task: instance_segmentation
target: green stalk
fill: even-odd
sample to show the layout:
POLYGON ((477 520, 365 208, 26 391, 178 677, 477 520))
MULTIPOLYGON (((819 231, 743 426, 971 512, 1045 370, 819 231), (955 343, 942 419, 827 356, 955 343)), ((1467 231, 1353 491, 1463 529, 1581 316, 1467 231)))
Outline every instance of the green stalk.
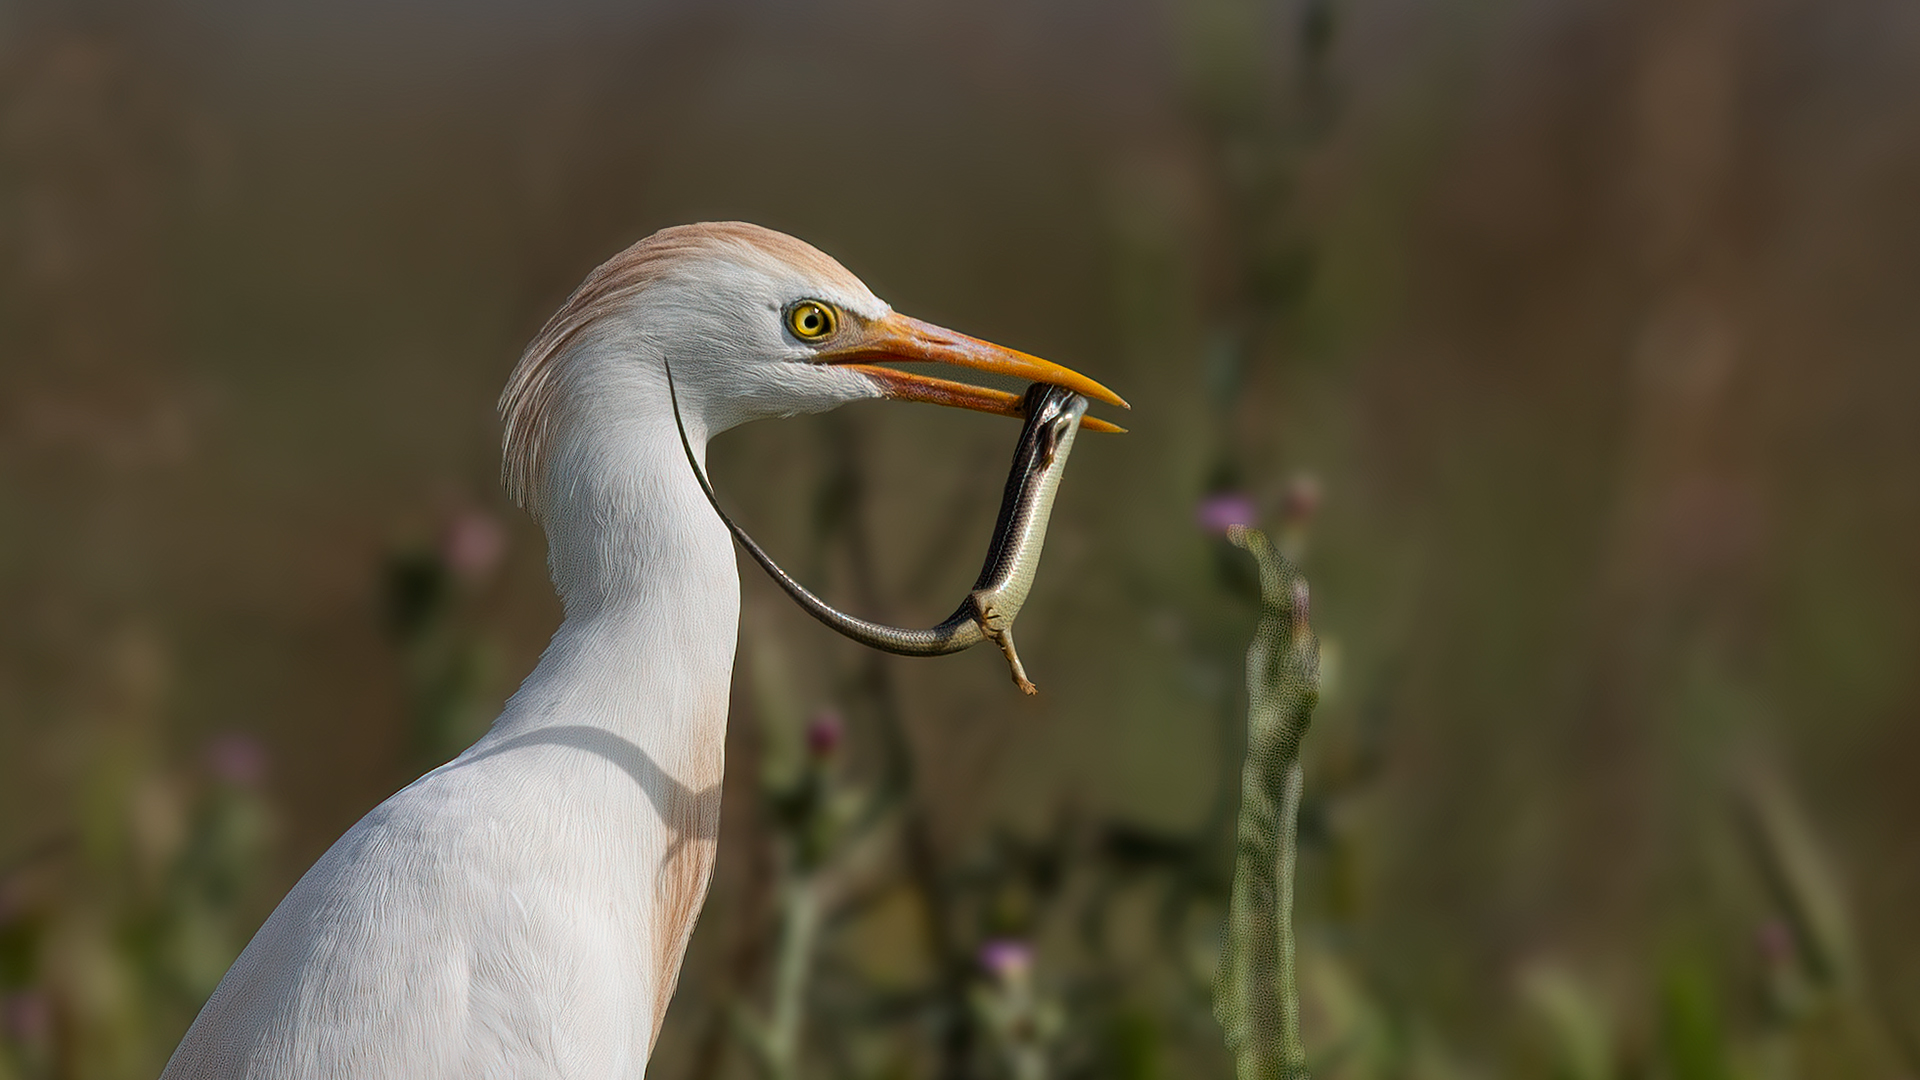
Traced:
POLYGON ((800 1075, 807 986, 813 963, 821 912, 821 898, 815 876, 805 871, 791 869, 780 887, 779 924, 774 961, 772 999, 764 1022, 743 1007, 734 1013, 735 1028, 749 1050, 760 1075, 767 1080, 795 1080, 800 1075))
POLYGON ((802 1024, 806 998, 805 993, 811 969, 819 920, 819 898, 813 876, 801 872, 788 883, 784 898, 780 948, 776 961, 774 999, 768 1029, 771 1068, 768 1074, 778 1080, 793 1080, 799 1073, 802 1024))
POLYGON ((1247 654, 1248 736, 1237 843, 1237 861, 1225 942, 1214 985, 1214 1012, 1234 1056, 1238 1080, 1307 1080, 1306 1057, 1301 1035, 1292 923, 1297 821, 1304 778, 1298 752, 1318 696, 1318 648, 1309 626, 1307 582, 1260 531, 1236 525, 1228 531, 1229 540, 1252 555, 1259 567, 1263 611, 1247 654))

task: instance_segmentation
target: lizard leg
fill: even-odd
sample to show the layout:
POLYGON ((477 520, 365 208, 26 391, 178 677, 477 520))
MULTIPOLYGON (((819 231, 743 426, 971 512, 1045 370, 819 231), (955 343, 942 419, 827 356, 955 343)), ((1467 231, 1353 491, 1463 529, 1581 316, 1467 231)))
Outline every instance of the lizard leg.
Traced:
POLYGON ((1037 695, 1037 687, 1029 679, 1017 653, 1012 634, 1011 620, 1001 618, 990 602, 976 593, 974 600, 976 619, 986 637, 1001 649, 1009 665, 1013 681, 1025 695, 1037 695))

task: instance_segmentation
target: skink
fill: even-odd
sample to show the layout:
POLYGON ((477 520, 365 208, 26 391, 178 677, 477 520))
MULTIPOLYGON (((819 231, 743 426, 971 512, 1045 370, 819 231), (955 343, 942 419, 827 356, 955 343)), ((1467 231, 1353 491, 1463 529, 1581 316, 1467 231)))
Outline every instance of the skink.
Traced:
POLYGON ((1047 384, 1033 383, 1022 398, 1025 420, 984 564, 970 593, 947 619, 929 629, 908 629, 877 623, 843 613, 815 595, 790 576, 726 513, 693 450, 680 415, 670 366, 667 370, 676 423, 687 459, 708 501, 742 547, 807 612, 842 635, 877 649, 901 655, 936 656, 960 651, 988 639, 1005 654, 1014 681, 1025 694, 1037 693, 1017 653, 1012 636, 1013 623, 1031 588, 1045 539, 1051 509, 1088 400, 1075 392, 1047 384))

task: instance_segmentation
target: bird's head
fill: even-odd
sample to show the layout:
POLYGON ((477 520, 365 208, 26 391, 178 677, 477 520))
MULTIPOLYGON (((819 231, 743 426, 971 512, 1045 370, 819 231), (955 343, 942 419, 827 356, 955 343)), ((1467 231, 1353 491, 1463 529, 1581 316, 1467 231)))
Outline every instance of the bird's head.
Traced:
MULTIPOLYGON (((1018 416, 1019 400, 1014 394, 878 365, 899 362, 940 362, 1065 386, 1099 400, 1126 407, 1114 392, 1067 368, 895 313, 841 264, 800 240, 746 223, 708 223, 667 228, 641 241, 593 271, 523 353, 499 404, 506 429, 504 479, 515 500, 540 514, 554 476, 598 440, 660 421, 669 366, 685 423, 698 441, 749 420, 824 411, 851 401, 885 396, 1018 416)), ((1112 425, 1089 419, 1088 426, 1113 430, 1112 425)))

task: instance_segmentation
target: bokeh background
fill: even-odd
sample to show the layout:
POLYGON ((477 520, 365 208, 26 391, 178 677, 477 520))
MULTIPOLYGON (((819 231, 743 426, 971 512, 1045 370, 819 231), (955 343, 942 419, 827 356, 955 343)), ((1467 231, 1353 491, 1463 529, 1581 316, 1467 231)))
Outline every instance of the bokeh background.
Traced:
MULTIPOLYGON (((1130 435, 1081 440, 1020 640, 1042 696, 1024 701, 985 652, 930 662, 868 656, 801 617, 748 566, 720 868, 651 1076, 1229 1076, 1206 994, 1232 856, 1250 575, 1218 527, 1248 517, 1278 532, 1310 578, 1327 682, 1308 746, 1300 905, 1308 1045, 1322 1077, 1915 1077, 1920 1059, 1920 10, 1902 0, 1193 0, 681 0, 330 0, 10 0, 0 4, 0 1077, 151 1077, 231 957, 287 887, 358 815, 481 731, 557 625, 539 531, 500 494, 495 398, 521 347, 591 266, 661 225, 737 217, 793 232, 836 256, 899 309, 1085 369, 1134 401, 1130 435), (776 992, 799 896, 815 898, 802 995, 776 992)), ((941 616, 973 577, 1015 428, 977 415, 878 404, 730 433, 714 447, 715 481, 763 543, 847 607, 912 623, 941 616)))

